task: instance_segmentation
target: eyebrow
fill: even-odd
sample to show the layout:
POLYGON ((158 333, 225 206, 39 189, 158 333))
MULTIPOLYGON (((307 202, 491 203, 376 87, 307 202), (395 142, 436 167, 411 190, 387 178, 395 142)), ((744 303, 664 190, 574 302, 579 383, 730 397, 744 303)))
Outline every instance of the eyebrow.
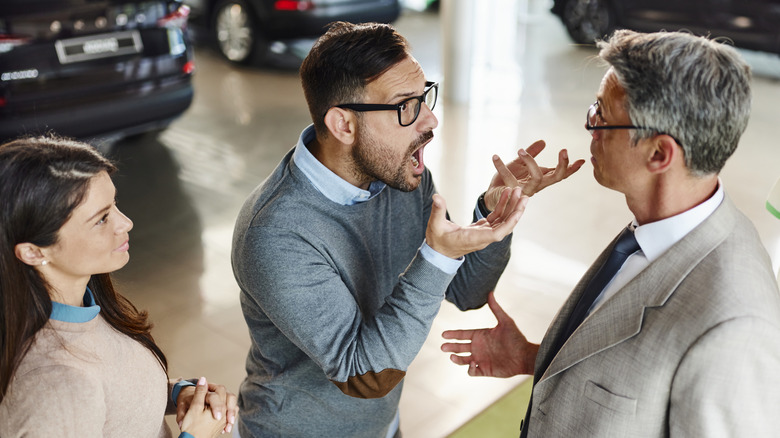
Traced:
POLYGON ((416 96, 415 92, 411 91, 413 92, 399 93, 398 93, 394 95, 387 100, 390 102, 394 102, 399 100, 408 98, 416 96))
POLYGON ((606 121, 604 115, 604 109, 608 109, 604 102, 602 98, 597 96, 597 100, 599 108, 599 113, 601 118, 605 123, 606 121))
POLYGON ((110 210, 113 205, 113 203, 101 209, 93 215, 86 220, 85 223, 89 223, 93 221, 96 218, 104 214, 108 211, 110 210))
MULTIPOLYGON (((419 96, 415 91, 407 91, 409 92, 401 93, 397 93, 390 98, 389 100, 390 102, 395 101, 402 98, 407 98, 419 96)), ((427 78, 423 85, 423 91, 420 95, 425 92, 426 86, 429 82, 427 78)))
POLYGON ((99 210, 88 219, 84 223, 89 223, 99 216, 106 213, 108 211, 115 205, 116 205, 116 196, 117 194, 116 189, 114 189, 112 201, 111 203, 99 210))

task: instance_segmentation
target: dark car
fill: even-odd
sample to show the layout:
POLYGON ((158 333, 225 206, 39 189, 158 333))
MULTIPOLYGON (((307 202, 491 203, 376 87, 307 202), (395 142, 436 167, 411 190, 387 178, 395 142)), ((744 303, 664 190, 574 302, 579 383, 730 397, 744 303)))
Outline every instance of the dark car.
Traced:
POLYGON ((175 0, 0 0, 0 140, 50 132, 76 138, 116 138, 162 128, 188 108, 193 96, 191 77, 194 67, 191 48, 186 33, 188 7, 175 0))
POLYGON ((618 28, 626 28, 644 32, 686 30, 698 35, 714 37, 725 37, 733 41, 737 47, 775 53, 780 53, 780 0, 554 0, 552 11, 559 16, 565 25, 570 36, 578 43, 591 44, 597 39, 602 38, 618 28))
POLYGON ((379 22, 390 23, 398 18, 401 8, 398 0, 185 0, 192 7, 193 21, 205 27, 222 55, 232 62, 248 64, 262 63, 270 48, 279 50, 271 44, 282 41, 316 37, 325 32, 327 24, 334 21, 363 22, 379 22))

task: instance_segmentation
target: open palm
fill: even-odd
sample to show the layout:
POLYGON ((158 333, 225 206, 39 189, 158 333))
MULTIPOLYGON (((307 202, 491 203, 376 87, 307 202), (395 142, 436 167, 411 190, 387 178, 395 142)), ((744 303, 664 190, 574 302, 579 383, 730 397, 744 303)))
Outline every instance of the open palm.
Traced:
POLYGON ((442 351, 454 353, 450 356, 451 361, 459 365, 469 365, 468 374, 474 376, 509 377, 521 374, 532 374, 538 345, 529 343, 513 321, 496 302, 493 291, 488 295, 488 305, 498 321, 497 326, 490 328, 463 330, 447 330, 441 335, 446 339, 452 339, 467 342, 451 342, 442 344, 442 351))

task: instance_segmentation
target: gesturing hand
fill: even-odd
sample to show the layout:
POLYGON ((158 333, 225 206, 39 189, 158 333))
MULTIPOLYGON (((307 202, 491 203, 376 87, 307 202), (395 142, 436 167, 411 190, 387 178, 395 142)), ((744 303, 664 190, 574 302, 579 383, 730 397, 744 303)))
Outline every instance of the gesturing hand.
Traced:
POLYGON ((537 164, 534 158, 546 147, 543 139, 535 142, 526 149, 519 149, 517 158, 505 165, 498 155, 493 155, 493 162, 497 172, 492 179, 489 187, 484 196, 485 206, 491 211, 498 202, 501 193, 508 188, 521 187, 523 195, 530 197, 543 189, 568 177, 581 168, 585 161, 581 159, 570 165, 567 151, 563 148, 558 155, 558 163, 555 168, 541 167, 537 164))
POLYGON ((456 259, 464 255, 484 248, 491 243, 499 241, 511 233, 524 211, 528 198, 521 195, 521 189, 507 190, 501 193, 495 209, 485 218, 464 227, 458 225, 446 219, 446 205, 444 199, 439 194, 434 194, 432 208, 426 231, 426 241, 431 248, 443 255, 456 259))
POLYGON ((458 340, 467 342, 452 342, 444 343, 441 348, 443 352, 451 352, 450 359, 455 364, 469 366, 468 375, 475 376, 506 377, 523 374, 533 374, 535 361, 539 346, 528 342, 524 335, 520 332, 513 320, 503 310, 495 300, 494 292, 490 292, 487 303, 499 323, 491 329, 449 330, 442 333, 443 338, 458 340))

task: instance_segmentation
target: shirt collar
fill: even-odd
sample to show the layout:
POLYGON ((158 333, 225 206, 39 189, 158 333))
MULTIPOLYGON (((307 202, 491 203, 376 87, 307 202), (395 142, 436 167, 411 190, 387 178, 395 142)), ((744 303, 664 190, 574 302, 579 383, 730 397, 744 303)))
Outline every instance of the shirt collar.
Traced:
POLYGON ((84 323, 90 321, 96 317, 100 310, 100 306, 96 305, 93 294, 87 287, 83 300, 84 307, 77 307, 52 301, 52 310, 50 318, 59 321, 73 323, 84 323))
POLYGON ((632 225, 636 227, 635 236, 646 258, 651 262, 655 260, 710 216, 723 201, 725 194, 722 184, 719 178, 717 191, 707 200, 691 209, 672 217, 640 226, 638 226, 635 218, 632 225))
POLYGON ((368 201, 380 193, 386 186, 382 181, 375 181, 371 183, 368 190, 363 190, 347 182, 325 166, 309 151, 306 145, 312 142, 316 137, 313 125, 309 125, 301 133, 293 155, 293 161, 318 191, 332 201, 342 205, 353 205, 357 203, 368 201))

